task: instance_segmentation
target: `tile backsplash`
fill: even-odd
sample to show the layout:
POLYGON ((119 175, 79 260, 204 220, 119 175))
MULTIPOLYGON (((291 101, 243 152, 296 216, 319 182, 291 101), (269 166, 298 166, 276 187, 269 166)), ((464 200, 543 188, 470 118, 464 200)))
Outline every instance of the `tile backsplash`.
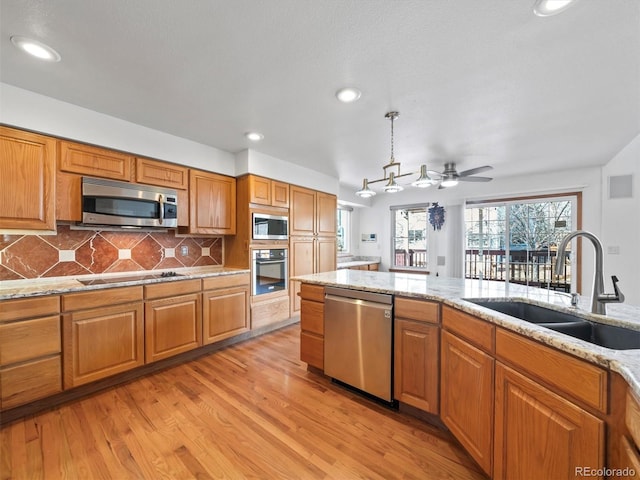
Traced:
POLYGON ((162 232, 137 232, 73 230, 67 225, 58 224, 56 235, 0 235, 0 280, 30 279, 35 278, 138 271, 212 265, 223 265, 223 237, 215 237, 175 236, 174 231, 162 232))

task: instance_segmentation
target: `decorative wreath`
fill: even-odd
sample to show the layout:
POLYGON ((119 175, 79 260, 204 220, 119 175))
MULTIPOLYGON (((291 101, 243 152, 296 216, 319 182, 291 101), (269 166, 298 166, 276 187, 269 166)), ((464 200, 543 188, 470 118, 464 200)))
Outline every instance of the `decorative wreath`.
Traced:
POLYGON ((435 201, 432 206, 428 209, 429 215, 429 223, 433 226, 434 230, 440 230, 444 224, 445 218, 445 211, 444 207, 440 206, 435 201))

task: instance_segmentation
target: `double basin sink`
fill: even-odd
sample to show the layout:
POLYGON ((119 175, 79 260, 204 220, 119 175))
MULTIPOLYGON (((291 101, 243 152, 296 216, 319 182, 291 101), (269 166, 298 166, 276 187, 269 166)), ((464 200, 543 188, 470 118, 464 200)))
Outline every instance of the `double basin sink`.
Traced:
POLYGON ((640 349, 640 331, 622 327, 589 321, 581 317, 567 313, 520 301, 508 301, 477 299, 464 299, 470 302, 483 307, 556 331, 602 347, 617 350, 640 349))

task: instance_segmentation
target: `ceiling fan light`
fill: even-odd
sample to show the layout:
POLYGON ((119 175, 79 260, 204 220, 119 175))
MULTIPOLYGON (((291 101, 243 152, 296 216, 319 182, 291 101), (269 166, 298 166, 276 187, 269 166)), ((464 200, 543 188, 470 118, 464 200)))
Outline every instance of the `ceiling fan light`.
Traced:
POLYGON ((458 180, 454 177, 449 176, 445 176, 441 182, 441 186, 446 188, 455 186, 458 184, 458 180))
POLYGON ((368 185, 368 180, 365 178, 363 181, 363 185, 362 189, 357 191, 356 194, 357 195, 362 198, 369 198, 376 195, 376 192, 370 189, 368 185))

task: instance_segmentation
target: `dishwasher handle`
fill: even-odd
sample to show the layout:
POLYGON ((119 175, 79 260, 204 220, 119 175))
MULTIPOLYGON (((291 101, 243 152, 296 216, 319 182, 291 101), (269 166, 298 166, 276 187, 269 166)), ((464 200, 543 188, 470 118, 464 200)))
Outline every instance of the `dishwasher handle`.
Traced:
POLYGON ((333 301, 342 303, 346 303, 359 306, 366 307, 383 309, 387 310, 385 313, 385 318, 391 318, 392 305, 383 303, 366 300, 351 298, 329 294, 325 294, 325 301, 333 301))

